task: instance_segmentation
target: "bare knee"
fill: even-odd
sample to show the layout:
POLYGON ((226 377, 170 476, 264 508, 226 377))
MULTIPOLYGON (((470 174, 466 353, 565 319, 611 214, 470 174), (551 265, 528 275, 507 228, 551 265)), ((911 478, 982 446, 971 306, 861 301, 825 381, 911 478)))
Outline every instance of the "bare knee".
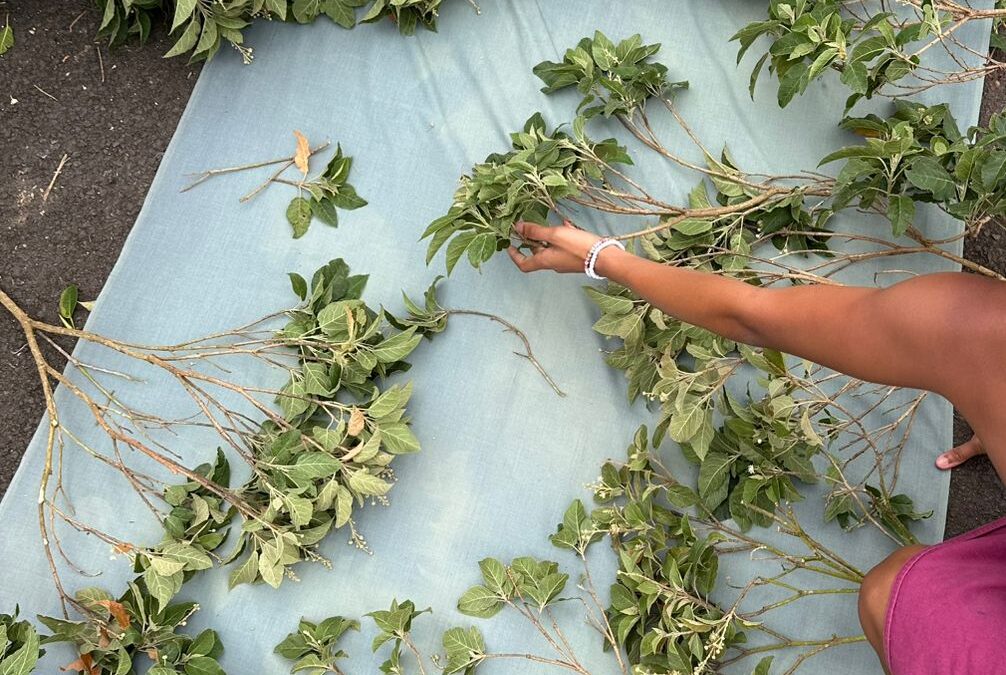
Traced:
POLYGON ((864 576, 859 595, 859 613, 860 621, 867 639, 881 658, 882 663, 886 663, 883 651, 883 637, 887 611, 894 583, 899 572, 912 556, 925 548, 922 544, 899 548, 873 568, 864 576))

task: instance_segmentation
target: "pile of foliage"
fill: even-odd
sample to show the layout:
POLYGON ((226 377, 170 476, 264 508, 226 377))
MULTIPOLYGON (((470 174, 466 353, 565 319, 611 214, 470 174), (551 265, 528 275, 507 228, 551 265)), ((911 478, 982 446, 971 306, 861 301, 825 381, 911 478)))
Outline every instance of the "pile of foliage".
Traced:
POLYGON ((825 157, 821 164, 843 159, 848 160, 839 172, 832 207, 839 210, 852 202, 864 209, 883 208, 896 236, 903 234, 913 223, 916 202, 933 203, 975 229, 992 219, 1006 215, 1006 115, 999 113, 992 116, 987 127, 972 127, 966 135, 961 133, 946 104, 928 106, 908 101, 897 101, 895 113, 886 118, 870 115, 863 117, 845 117, 840 126, 865 138, 864 144, 844 148, 825 157))
POLYGON ((165 56, 169 57, 188 54, 193 61, 210 60, 225 42, 238 50, 247 63, 252 57, 252 49, 244 45, 243 31, 256 19, 280 20, 303 24, 312 22, 323 15, 344 28, 351 29, 359 23, 371 23, 386 18, 394 21, 402 35, 413 35, 419 26, 435 32, 441 0, 233 0, 229 2, 209 2, 205 0, 97 0, 102 14, 99 33, 114 45, 121 44, 132 36, 143 42, 148 38, 154 25, 162 21, 178 39, 165 56), (365 7, 365 11, 358 17, 358 11, 365 7))
MULTIPOLYGON (((189 481, 167 486, 161 496, 169 510, 157 514, 164 527, 162 542, 144 549, 91 528, 53 507, 66 522, 109 543, 117 553, 131 558, 137 575, 118 598, 100 588, 87 588, 63 600, 81 615, 81 620, 40 617, 53 634, 44 641, 73 643, 81 660, 67 667, 89 672, 127 673, 137 655, 145 655, 156 663, 151 673, 223 673, 216 661, 222 649, 212 630, 191 638, 177 630, 199 606, 191 602, 173 602, 185 582, 200 571, 239 559, 230 575, 230 586, 261 581, 278 588, 284 577, 296 578, 291 568, 302 560, 326 562, 314 549, 330 531, 349 526, 354 544, 363 549, 367 544, 353 526, 353 511, 369 501, 383 501, 395 481, 391 465, 397 455, 419 451, 419 443, 404 416, 412 385, 381 386, 383 379, 410 366, 405 360, 424 337, 445 328, 443 319, 432 323, 425 312, 414 319, 425 323, 394 329, 384 310, 373 310, 361 299, 368 276, 352 274, 343 260, 337 258, 317 270, 309 282, 298 274, 290 274, 291 285, 302 304, 286 313, 288 323, 265 341, 278 357, 285 357, 288 381, 277 393, 280 414, 272 413, 238 450, 253 470, 250 480, 235 489, 230 487, 231 466, 220 448, 215 461, 187 472, 189 481), (242 521, 230 553, 218 554, 237 515, 242 521)), ((12 624, 11 639, 17 638, 18 655, 31 634, 19 624, 12 624)), ((144 475, 121 466, 134 485, 142 483, 144 475)), ((433 289, 428 291, 428 305, 438 307, 433 289)))
MULTIPOLYGON (((985 76, 990 68, 985 64, 965 65, 974 55, 956 40, 953 33, 968 22, 985 21, 993 17, 964 3, 946 3, 929 0, 911 0, 904 2, 912 11, 895 12, 882 3, 874 7, 864 4, 859 8, 851 8, 838 0, 769 0, 767 19, 743 26, 731 39, 739 43, 738 64, 759 38, 766 38, 770 46, 757 61, 751 74, 750 89, 752 97, 760 74, 767 62, 769 72, 778 78, 778 104, 784 108, 798 95, 803 94, 811 83, 829 72, 838 72, 840 80, 851 92, 846 102, 847 111, 861 99, 870 98, 878 92, 904 94, 940 84, 958 82, 985 76), (955 72, 941 72, 923 65, 922 56, 933 45, 948 50, 960 70, 955 72)), ((1000 69, 1005 65, 993 60, 991 68, 1000 69)), ((999 0, 996 6, 1001 13, 1005 5, 999 0)))
POLYGON ((484 162, 473 167, 469 175, 463 177, 448 213, 430 224, 422 236, 431 238, 427 253, 428 263, 448 240, 446 263, 448 274, 466 252, 470 264, 477 268, 494 254, 510 246, 513 224, 521 220, 544 223, 550 209, 559 199, 576 197, 580 192, 578 186, 602 178, 604 169, 611 164, 632 162, 613 138, 596 143, 583 136, 580 128, 574 128, 574 137, 558 130, 549 132, 540 114, 534 114, 525 124, 522 131, 512 134, 513 150, 504 154, 491 154, 484 162))
MULTIPOLYGON (((389 609, 369 613, 377 629, 372 644, 375 652, 390 642, 392 649, 380 669, 386 673, 426 672, 427 661, 446 673, 476 673, 481 665, 494 660, 529 661, 585 675, 591 672, 566 637, 567 621, 553 610, 567 601, 583 609, 587 623, 596 630, 611 661, 604 672, 641 673, 714 673, 723 663, 758 658, 754 673, 767 675, 777 652, 796 647, 808 648, 801 661, 828 648, 863 641, 862 636, 832 636, 819 640, 794 640, 763 623, 766 612, 800 601, 805 595, 796 594, 769 601, 764 607, 741 611, 740 603, 752 589, 767 586, 792 589, 783 579, 797 570, 821 575, 841 584, 833 589, 817 589, 817 593, 852 593, 863 574, 815 541, 794 522, 770 517, 803 548, 790 550, 759 543, 720 522, 696 492, 674 480, 651 451, 645 426, 638 431, 624 462, 606 462, 593 492, 597 507, 590 512, 579 499, 571 503, 550 542, 576 557, 583 568, 575 590, 570 588, 570 574, 555 561, 523 556, 506 563, 491 557, 479 561, 480 580, 459 597, 456 609, 468 616, 486 621, 506 611, 529 623, 545 640, 547 652, 494 652, 480 628, 473 626, 453 626, 441 635, 443 654, 424 654, 412 639, 412 622, 431 609, 418 611, 413 601, 393 601, 389 609), (783 564, 777 577, 753 579, 732 604, 719 605, 710 598, 725 583, 719 572, 719 560, 726 550, 745 553, 756 547, 783 564), (594 544, 606 539, 617 553, 620 568, 604 603, 592 580, 588 558, 594 544), (759 633, 772 640, 748 648, 748 634, 759 633)), ((342 673, 334 661, 347 655, 336 643, 348 628, 359 629, 358 622, 336 615, 317 624, 302 620, 298 629, 276 647, 276 652, 295 662, 291 672, 342 673)))

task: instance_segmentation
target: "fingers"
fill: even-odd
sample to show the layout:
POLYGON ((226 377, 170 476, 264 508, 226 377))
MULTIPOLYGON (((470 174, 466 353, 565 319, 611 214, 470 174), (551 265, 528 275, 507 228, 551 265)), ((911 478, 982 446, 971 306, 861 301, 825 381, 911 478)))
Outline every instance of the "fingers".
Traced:
POLYGON ((936 465, 938 469, 945 470, 951 469, 961 464, 971 458, 985 453, 985 450, 979 438, 975 435, 968 441, 938 456, 936 460, 936 465))
POLYGON ((546 255, 544 251, 531 256, 527 256, 523 254, 516 248, 512 246, 506 249, 510 257, 515 264, 521 271, 526 273, 547 268, 546 255))
POLYGON ((552 241, 552 227, 543 226, 528 222, 521 221, 514 224, 514 228, 523 238, 545 242, 552 241))

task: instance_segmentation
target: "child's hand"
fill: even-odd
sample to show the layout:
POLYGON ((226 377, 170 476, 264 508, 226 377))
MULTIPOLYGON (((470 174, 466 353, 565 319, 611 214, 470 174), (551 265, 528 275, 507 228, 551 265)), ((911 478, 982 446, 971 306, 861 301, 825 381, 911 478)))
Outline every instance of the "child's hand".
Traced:
POLYGON ((584 261, 592 246, 600 237, 575 227, 567 220, 560 226, 552 227, 523 222, 516 223, 513 228, 532 248, 532 254, 528 257, 512 246, 508 250, 510 257, 521 271, 528 272, 547 269, 561 273, 584 272, 584 261))

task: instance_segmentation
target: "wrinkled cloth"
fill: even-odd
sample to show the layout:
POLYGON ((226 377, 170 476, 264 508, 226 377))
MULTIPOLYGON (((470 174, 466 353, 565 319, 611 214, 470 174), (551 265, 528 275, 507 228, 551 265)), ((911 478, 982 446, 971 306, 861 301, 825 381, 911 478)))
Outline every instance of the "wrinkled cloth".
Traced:
POLYGON ((911 558, 897 575, 890 598, 885 626, 885 652, 892 675, 990 675, 1006 673, 1006 516, 982 527, 921 551, 911 558))

